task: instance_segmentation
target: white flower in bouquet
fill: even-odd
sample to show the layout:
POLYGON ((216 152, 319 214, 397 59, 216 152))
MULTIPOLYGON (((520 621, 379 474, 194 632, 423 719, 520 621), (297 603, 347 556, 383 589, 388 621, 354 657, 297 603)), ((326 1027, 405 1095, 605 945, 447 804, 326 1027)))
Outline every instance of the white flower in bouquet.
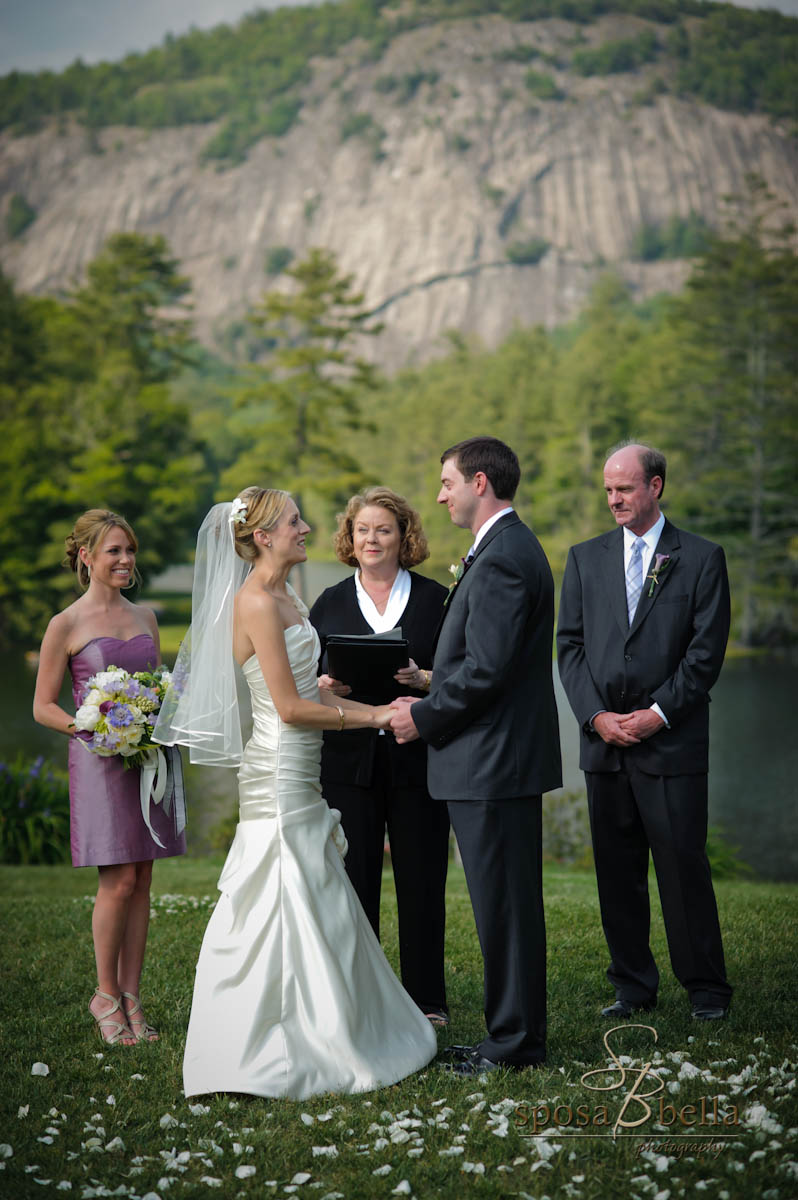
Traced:
POLYGON ((105 693, 113 693, 116 689, 116 685, 124 680, 128 677, 128 673, 122 669, 111 666, 105 671, 96 673, 88 682, 89 686, 105 693))
POLYGON ((94 704, 84 703, 77 711, 75 717, 75 728, 79 731, 94 731, 101 717, 99 704, 94 704))

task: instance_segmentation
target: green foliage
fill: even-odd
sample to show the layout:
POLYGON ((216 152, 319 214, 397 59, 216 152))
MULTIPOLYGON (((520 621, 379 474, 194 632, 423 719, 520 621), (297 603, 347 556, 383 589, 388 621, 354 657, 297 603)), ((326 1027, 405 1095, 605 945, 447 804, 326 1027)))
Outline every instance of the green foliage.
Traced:
POLYGON ((19 759, 11 766, 0 762, 0 863, 34 865, 64 863, 69 861, 69 787, 66 775, 39 757, 29 764, 19 759))
POLYGON ((525 73, 524 79, 525 85, 530 92, 539 99, 548 100, 557 100, 562 99, 563 95, 552 75, 531 69, 525 73))
POLYGON ((374 119, 370 113, 364 112, 356 112, 348 115, 344 118, 341 128, 341 142, 353 137, 358 137, 367 143, 376 159, 382 156, 381 145, 385 135, 385 131, 374 119))
POLYGON ((294 252, 290 247, 283 245, 277 245, 269 248, 266 253, 265 260, 265 269, 267 274, 271 276, 276 276, 281 274, 291 262, 294 256, 294 252))
POLYGON ((534 236, 526 239, 514 241, 508 245, 505 252, 508 260, 517 265, 533 265, 539 262, 548 250, 550 243, 545 239, 534 236))
POLYGON ((798 118, 798 89, 794 86, 798 66, 798 22, 774 10, 753 13, 746 9, 724 5, 708 9, 706 19, 672 45, 679 57, 678 86, 685 93, 695 95, 710 104, 738 111, 764 111, 779 117, 798 118))
POLYGON ((237 397, 239 413, 244 419, 242 447, 236 461, 222 475, 220 494, 228 495, 253 482, 268 480, 270 485, 288 487, 302 508, 318 504, 329 519, 329 506, 341 503, 364 482, 364 475, 350 448, 351 433, 362 426, 361 399, 377 383, 373 367, 352 353, 351 342, 379 331, 379 326, 369 326, 361 295, 352 290, 352 276, 340 276, 332 253, 313 248, 304 260, 285 272, 297 287, 292 293, 269 291, 250 315, 252 326, 273 345, 263 365, 253 366, 237 397))
POLYGON ((425 83, 433 86, 440 78, 438 70, 417 70, 400 76, 388 75, 380 76, 375 82, 375 89, 384 94, 393 92, 398 103, 407 103, 413 98, 421 85, 425 83))
POLYGON ((584 792, 567 792, 559 791, 547 793, 544 797, 542 806, 543 850, 545 860, 567 866, 592 867, 592 852, 587 800, 584 792))
MULTIPOLYGON (((330 0, 322 4, 254 11, 233 27, 223 25, 209 31, 193 30, 144 53, 129 54, 119 62, 89 66, 78 60, 62 72, 12 73, 0 79, 0 126, 21 134, 37 130, 45 119, 75 117, 92 131, 111 125, 138 125, 149 128, 220 120, 222 125, 205 146, 203 158, 223 164, 239 162, 258 138, 283 135, 300 112, 300 89, 311 78, 314 57, 333 57, 356 38, 365 46, 364 61, 379 61, 392 39, 407 31, 440 21, 467 20, 494 13, 518 23, 557 17, 587 25, 607 11, 606 0, 450 0, 440 9, 417 0, 398 11, 379 0, 330 0)), ((798 101, 793 83, 798 55, 797 22, 776 12, 751 12, 727 5, 708 6, 697 0, 613 0, 612 11, 674 26, 667 41, 667 55, 679 65, 678 89, 727 108, 767 111, 778 116, 796 116, 798 101), (689 34, 682 19, 693 17, 689 34)), ((655 34, 648 30, 634 38, 576 51, 573 66, 586 74, 632 70, 657 54, 655 34)), ((377 90, 395 91, 399 102, 409 101, 423 82, 434 83, 437 73, 419 68, 400 77, 382 76, 376 82, 377 90)), ((520 44, 500 54, 505 61, 531 62, 535 48, 520 44)))
POLYGON ((649 29, 632 38, 606 42, 595 48, 577 50, 573 55, 572 64, 577 73, 585 76, 596 75, 605 75, 633 71, 643 64, 651 61, 658 55, 658 45, 656 35, 649 29))
POLYGON ((447 139, 447 143, 450 149, 456 153, 463 154, 469 150, 472 144, 471 140, 461 132, 457 131, 447 139))
POLYGON ((693 258, 705 252, 710 242, 711 232, 706 220, 699 214, 691 212, 688 217, 673 216, 665 224, 645 224, 640 227, 633 237, 630 253, 632 258, 642 261, 653 261, 664 259, 693 258))
POLYGON ((747 862, 740 858, 740 847, 729 843, 724 830, 717 826, 709 826, 706 848, 713 879, 734 879, 754 875, 753 870, 747 862))
POLYGON ((187 321, 176 313, 188 287, 162 239, 123 233, 112 238, 88 268, 86 282, 62 301, 19 298, 6 280, 0 281, 0 305, 14 338, 0 338, 0 419, 3 425, 0 466, 5 482, 0 498, 0 642, 16 639, 28 645, 40 638, 49 615, 72 599, 70 576, 60 569, 64 539, 76 516, 88 507, 106 506, 121 512, 131 521, 140 541, 139 561, 144 577, 171 561, 207 498, 208 475, 200 443, 191 432, 188 409, 171 398, 169 384, 190 356, 187 321))
POLYGON ((19 193, 13 193, 10 199, 6 216, 6 227, 9 237, 13 239, 20 237, 36 218, 36 211, 26 200, 24 196, 19 193))
POLYGON ((527 63, 540 56, 540 52, 538 48, 529 44, 519 43, 511 47, 498 52, 494 56, 497 61, 523 63, 527 63))

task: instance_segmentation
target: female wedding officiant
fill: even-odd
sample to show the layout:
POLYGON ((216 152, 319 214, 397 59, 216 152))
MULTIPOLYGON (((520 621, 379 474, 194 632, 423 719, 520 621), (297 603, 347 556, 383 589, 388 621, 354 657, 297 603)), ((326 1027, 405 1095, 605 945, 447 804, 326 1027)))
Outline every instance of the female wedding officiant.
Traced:
MULTIPOLYGON (((391 733, 367 729, 324 736, 321 774, 322 792, 329 805, 340 810, 349 846, 345 867, 377 937, 385 832, 387 826, 397 896, 401 976, 403 986, 434 1025, 448 1025, 443 966, 445 915, 445 888, 448 860, 449 822, 445 803, 431 799, 426 786, 426 745, 419 740, 399 747, 391 733)), ((428 688, 434 637, 448 591, 441 584, 409 571, 429 556, 420 518, 403 497, 384 487, 372 487, 352 497, 339 519, 334 545, 339 560, 357 568, 352 576, 322 593, 309 613, 321 641, 320 671, 327 672, 326 641, 329 634, 374 634, 400 627, 409 645, 409 666, 397 672, 395 694, 424 694, 428 688)), ((325 677, 324 682, 340 695, 351 694, 346 682, 325 677)), ((352 698, 369 703, 371 698, 358 692, 352 698)))

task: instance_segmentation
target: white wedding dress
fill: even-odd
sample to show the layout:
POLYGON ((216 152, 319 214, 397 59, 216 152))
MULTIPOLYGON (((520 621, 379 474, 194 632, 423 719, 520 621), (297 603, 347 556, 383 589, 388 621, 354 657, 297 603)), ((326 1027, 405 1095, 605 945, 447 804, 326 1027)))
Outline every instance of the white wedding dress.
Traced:
MULTIPOLYGON (((436 1037, 428 1021, 404 990, 385 957, 347 877, 334 835, 341 839, 337 815, 327 807, 320 790, 321 733, 282 723, 276 711, 255 656, 243 664, 252 699, 253 734, 245 749, 239 776, 240 822, 218 885, 221 895, 206 930, 198 963, 184 1059, 185 1096, 222 1092, 302 1099, 325 1092, 355 1093, 390 1085, 426 1065, 436 1053, 436 1037)), ((317 700, 318 636, 305 616, 285 631, 287 651, 300 697, 317 700)))

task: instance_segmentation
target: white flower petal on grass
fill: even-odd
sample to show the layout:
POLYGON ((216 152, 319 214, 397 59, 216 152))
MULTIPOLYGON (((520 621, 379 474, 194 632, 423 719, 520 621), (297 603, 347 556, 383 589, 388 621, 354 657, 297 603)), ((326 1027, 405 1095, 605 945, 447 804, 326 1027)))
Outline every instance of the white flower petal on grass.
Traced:
POLYGON ((5 1159, 9 1158, 13 1156, 13 1150, 11 1145, 3 1142, 0 1146, 0 1159, 5 1159))
POLYGON ((372 1175, 380 1177, 387 1176, 391 1172, 392 1168, 391 1164, 386 1164, 372 1171, 372 1175))
POLYGON ((156 1193, 151 1191, 144 1194, 141 1198, 141 1200, 161 1200, 161 1197, 156 1193))
POLYGON ((29 1110, 30 1105, 25 1105, 23 1106, 19 1106, 17 1116, 19 1118, 23 1118, 28 1116, 29 1110))
POLYGON ((667 1087, 668 1091, 673 1094, 677 1094, 680 1090, 681 1086, 678 1081, 675 1080, 668 1082, 667 1087))
POLYGON ((378 1137, 374 1144, 373 1149, 378 1152, 386 1148, 390 1144, 387 1138, 383 1137, 378 1137))
POLYGON ((332 1158, 338 1156, 338 1152, 337 1147, 334 1145, 322 1146, 312 1146, 312 1155, 315 1157, 328 1157, 332 1158))
POLYGON ((464 1147, 460 1146, 452 1146, 448 1148, 438 1151, 439 1156, 444 1157, 452 1157, 464 1154, 464 1147))
POLYGON ((135 1073, 130 1076, 130 1080, 135 1080, 139 1081, 145 1079, 144 1075, 140 1073, 135 1073))
POLYGON ((700 1069, 688 1061, 682 1063, 678 1075, 679 1080, 683 1080, 700 1076, 701 1072, 700 1069))
POLYGON ((778 1134, 783 1132, 783 1126, 777 1122, 764 1105, 760 1104, 751 1104, 744 1112, 742 1116, 742 1123, 751 1128, 758 1129, 766 1133, 778 1134))
POLYGON ((290 1182, 295 1185, 302 1185, 309 1181, 312 1177, 310 1173, 304 1172, 298 1172, 293 1177, 290 1182))
POLYGON ((424 1146, 411 1148, 407 1152, 407 1157, 418 1157, 424 1153, 424 1146))
POLYGON ((222 1180, 218 1178, 205 1175, 200 1178, 199 1182, 209 1187, 213 1187, 214 1188, 222 1186, 222 1180))
POLYGON ((48 1076, 51 1070, 47 1064, 40 1062, 34 1062, 31 1069, 31 1076, 48 1076))
POLYGON ((67 1190, 72 1190, 72 1183, 67 1180, 61 1180, 56 1186, 56 1190, 66 1191, 67 1190))
POLYGON ((254 1165, 242 1164, 235 1169, 235 1174, 236 1178, 243 1179, 253 1176, 256 1172, 256 1168, 254 1165))
POLYGON ((191 1114, 195 1116, 207 1115, 210 1111, 210 1107, 202 1104, 192 1104, 188 1106, 191 1114))
POLYGON ((300 1119, 302 1123, 308 1126, 313 1125, 315 1118, 311 1114, 305 1113, 300 1114, 300 1119))
POLYGON ((463 1162, 461 1169, 463 1173, 468 1173, 478 1175, 485 1175, 485 1165, 481 1162, 474 1163, 470 1162, 463 1162))
POLYGON ((37 1137, 37 1141, 46 1145, 52 1145, 54 1141, 54 1137, 48 1135, 47 1136, 37 1137))
POLYGON ((393 1189, 391 1194, 399 1196, 404 1195, 411 1195, 412 1189, 409 1180, 403 1180, 393 1189))
POLYGON ((106 1096, 106 1105, 112 1107, 116 1107, 116 1101, 115 1096, 113 1094, 106 1096))
POLYGON ((166 1113, 159 1119, 159 1124, 162 1129, 171 1128, 178 1125, 178 1121, 172 1114, 166 1113))
POLYGON ((106 1144, 105 1149, 108 1152, 121 1151, 125 1151, 125 1145, 121 1137, 117 1136, 106 1144))

